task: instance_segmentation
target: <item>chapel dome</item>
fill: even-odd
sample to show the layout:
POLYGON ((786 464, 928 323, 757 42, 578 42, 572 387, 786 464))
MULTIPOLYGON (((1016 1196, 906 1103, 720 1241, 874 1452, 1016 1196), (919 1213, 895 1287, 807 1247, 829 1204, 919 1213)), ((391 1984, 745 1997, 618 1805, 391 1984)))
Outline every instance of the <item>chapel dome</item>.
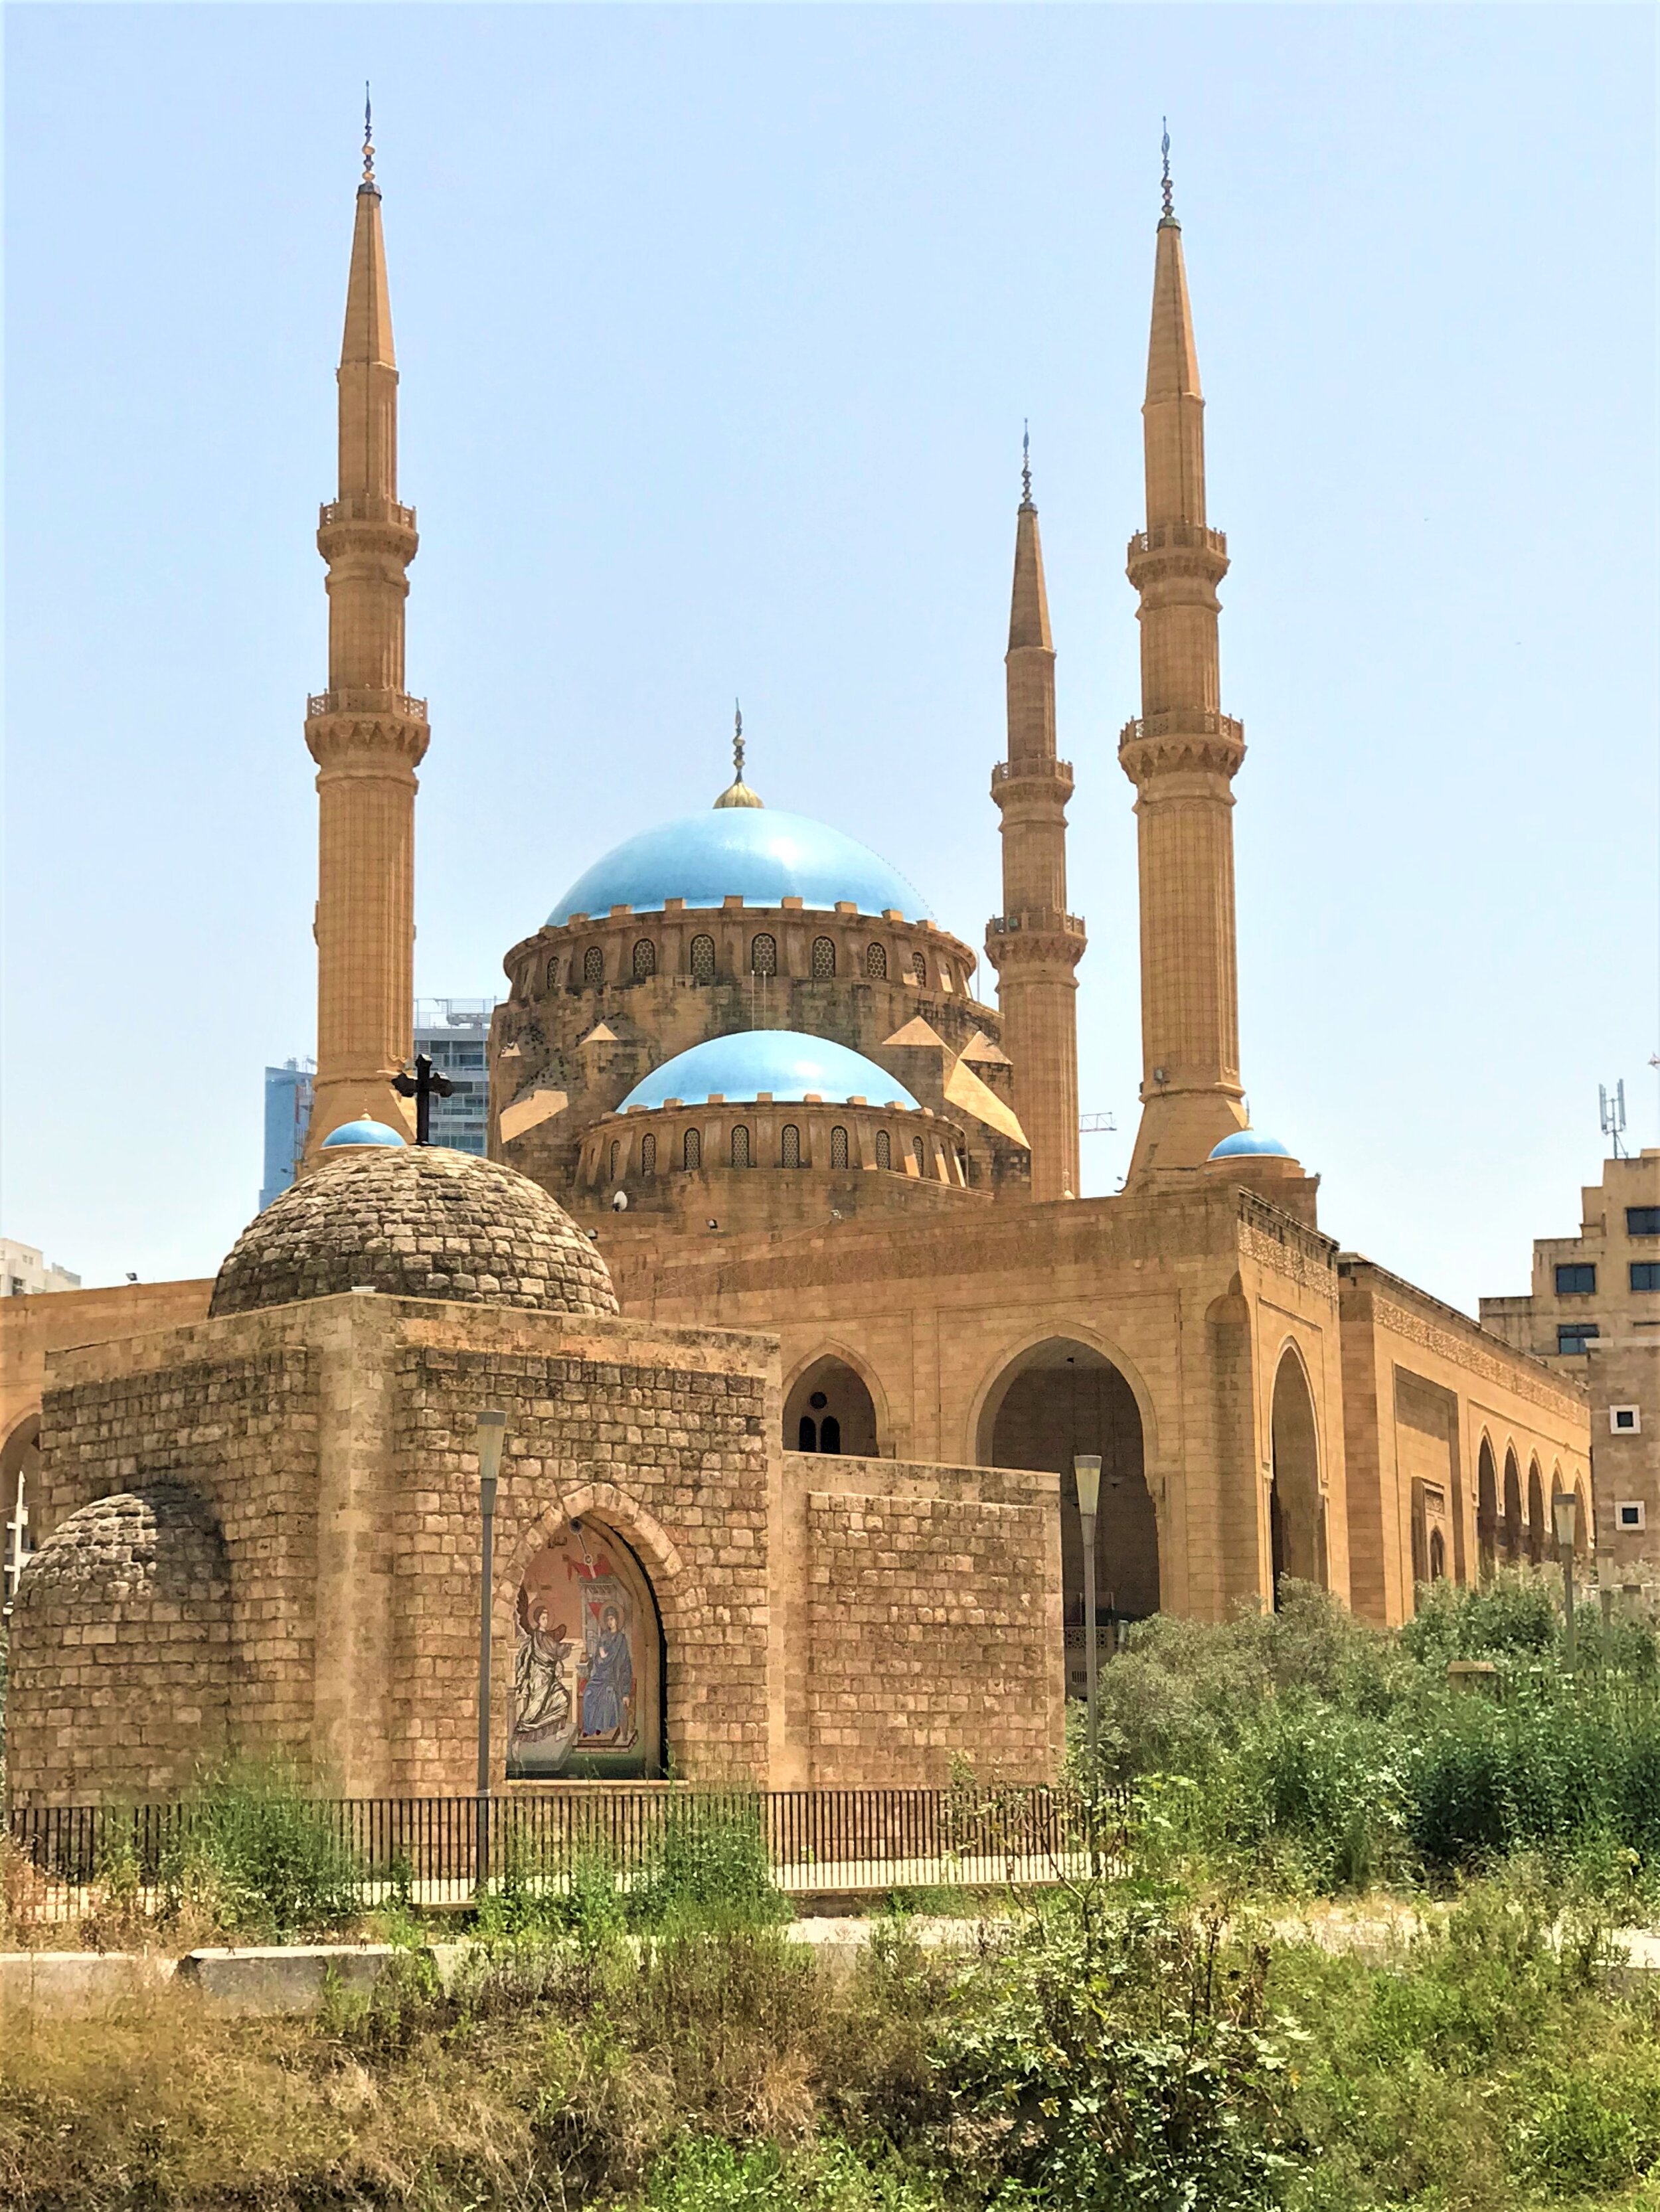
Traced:
POLYGON ((217 1316, 368 1288, 390 1295, 588 1315, 613 1315, 618 1310, 608 1269, 591 1241, 539 1185, 505 1166, 446 1147, 372 1147, 331 1158, 277 1196, 245 1230, 219 1271, 210 1309, 217 1316))
POLYGON ((809 1096, 840 1104, 857 1097, 873 1106, 894 1105, 914 1109, 919 1103, 903 1085, 869 1059, 834 1041, 786 1030, 734 1032, 708 1040, 659 1066, 629 1092, 618 1109, 662 1107, 671 1098, 687 1105, 700 1103, 713 1097, 736 1103, 752 1102, 763 1092, 778 1103, 803 1103, 809 1096))
POLYGON ((363 1117, 337 1127, 323 1140, 321 1149, 339 1148, 352 1146, 376 1146, 385 1147, 398 1147, 405 1145, 406 1139, 398 1130, 371 1117, 363 1117))
POLYGON ((1289 1148, 1276 1138, 1248 1127, 1231 1133, 1213 1146, 1208 1156, 1211 1160, 1254 1157, 1292 1158, 1289 1148))
POLYGON ((642 913, 662 908, 668 898, 681 898, 689 908, 719 907, 727 897, 739 897, 746 906, 776 908, 786 897, 800 898, 805 909, 828 911, 843 902, 870 916, 897 909, 908 921, 932 919, 927 904, 905 878, 869 848, 830 825, 794 813, 734 801, 637 833, 597 861, 574 883, 547 918, 550 927, 562 927, 575 913, 602 919, 612 907, 625 906, 642 913))

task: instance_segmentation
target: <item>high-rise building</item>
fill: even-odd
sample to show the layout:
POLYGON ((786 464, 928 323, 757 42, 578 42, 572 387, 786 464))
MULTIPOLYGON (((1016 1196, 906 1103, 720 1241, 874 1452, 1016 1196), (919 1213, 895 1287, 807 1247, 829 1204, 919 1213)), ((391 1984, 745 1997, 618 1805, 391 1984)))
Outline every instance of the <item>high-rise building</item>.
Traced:
POLYGON ((483 1157, 486 1153, 488 1097, 487 1044, 494 999, 417 1000, 415 1010, 414 1040, 416 1052, 428 1054, 436 1072, 448 1078, 453 1086, 449 1097, 435 1097, 431 1102, 430 1142, 483 1157))
POLYGON ((280 1066, 267 1066, 265 1071, 265 1116, 264 1169, 258 1204, 261 1211, 293 1182, 303 1150, 312 1109, 314 1062, 291 1058, 280 1066))
POLYGON ((82 1278, 59 1266, 46 1261, 41 1251, 9 1238, 0 1238, 0 1297, 21 1297, 79 1289, 82 1278))

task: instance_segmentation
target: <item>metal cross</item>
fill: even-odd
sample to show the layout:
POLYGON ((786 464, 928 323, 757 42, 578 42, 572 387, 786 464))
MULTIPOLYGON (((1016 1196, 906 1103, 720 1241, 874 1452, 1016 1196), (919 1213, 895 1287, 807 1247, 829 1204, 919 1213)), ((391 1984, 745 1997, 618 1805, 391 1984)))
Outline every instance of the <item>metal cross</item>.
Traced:
POLYGON ((454 1086, 449 1079, 435 1071, 429 1055, 423 1052, 416 1056, 414 1074, 402 1071, 392 1078, 392 1086, 401 1096, 416 1098, 417 1146, 430 1146, 430 1103, 432 1097, 449 1097, 454 1086))

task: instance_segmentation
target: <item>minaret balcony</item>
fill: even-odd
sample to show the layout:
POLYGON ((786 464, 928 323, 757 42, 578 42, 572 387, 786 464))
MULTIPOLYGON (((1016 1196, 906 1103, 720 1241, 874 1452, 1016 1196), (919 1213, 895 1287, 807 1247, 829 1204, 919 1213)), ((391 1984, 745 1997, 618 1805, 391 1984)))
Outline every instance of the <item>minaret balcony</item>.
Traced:
POLYGON ((1227 561, 1226 533, 1201 526, 1185 522, 1171 522, 1135 534, 1128 543, 1128 557, 1172 549, 1203 549, 1227 561))
POLYGON ((1231 778, 1237 769, 1246 749, 1242 721, 1218 712, 1195 708, 1171 708, 1126 722, 1121 732, 1119 749, 1121 764, 1134 781, 1140 781, 1146 774, 1188 769, 1220 773, 1231 778))
POLYGON ((337 714, 387 714, 406 720, 425 723, 428 718, 428 701, 399 692, 370 690, 344 690, 308 696, 307 710, 308 720, 337 714))
POLYGON ((413 533, 417 526, 416 509, 378 496, 354 495, 319 505, 319 529, 343 522, 387 523, 413 533))
POLYGON ((993 766, 990 791, 993 800, 1006 812, 1012 806, 1018 817, 1023 801, 1031 801, 1040 812, 1044 808, 1064 807, 1074 789, 1073 766, 1070 763, 1056 759, 1026 763, 999 762, 993 766))
POLYGON ((1082 939, 1085 933, 1085 918, 1055 909, 1030 909, 994 917, 988 923, 988 934, 999 937, 1036 934, 1075 936, 1082 939))

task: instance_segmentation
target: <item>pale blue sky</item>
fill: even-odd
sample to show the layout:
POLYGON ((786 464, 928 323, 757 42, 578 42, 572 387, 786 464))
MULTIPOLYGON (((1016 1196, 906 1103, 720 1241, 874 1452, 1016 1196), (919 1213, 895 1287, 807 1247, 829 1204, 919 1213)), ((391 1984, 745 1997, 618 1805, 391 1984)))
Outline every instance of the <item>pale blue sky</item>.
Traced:
POLYGON ((595 855, 638 826, 707 803, 726 779, 731 696, 743 694, 756 787, 876 845, 971 943, 1000 903, 989 769, 1002 752, 1002 664, 1021 417, 1030 416, 1056 641, 1062 750, 1076 765, 1071 898, 1091 927, 1079 1002, 1083 1104, 1117 1113, 1119 1135, 1085 1139, 1086 1187, 1110 1190, 1127 1161, 1138 1072, 1134 823, 1115 739, 1136 703, 1136 632, 1122 550, 1140 518, 1139 425, 1162 113, 1169 113, 1207 404, 1212 521, 1229 532, 1222 691, 1251 749, 1236 787, 1243 1056, 1255 1117, 1320 1172, 1327 1229, 1456 1304, 1525 1285, 1531 1237, 1571 1231, 1597 1161, 1596 1083, 1627 1077, 1634 1141, 1657 1144, 1654 17, 1643 7, 12 7, 6 12, 9 659, 3 1225, 94 1281, 210 1272, 256 1203, 263 1065, 312 1047, 314 804, 302 708, 326 672, 315 503, 331 493, 333 392, 363 76, 373 77, 403 392, 403 487, 423 532, 410 605, 410 684, 432 702, 418 823, 417 988, 425 995, 495 991, 502 956, 595 855))

